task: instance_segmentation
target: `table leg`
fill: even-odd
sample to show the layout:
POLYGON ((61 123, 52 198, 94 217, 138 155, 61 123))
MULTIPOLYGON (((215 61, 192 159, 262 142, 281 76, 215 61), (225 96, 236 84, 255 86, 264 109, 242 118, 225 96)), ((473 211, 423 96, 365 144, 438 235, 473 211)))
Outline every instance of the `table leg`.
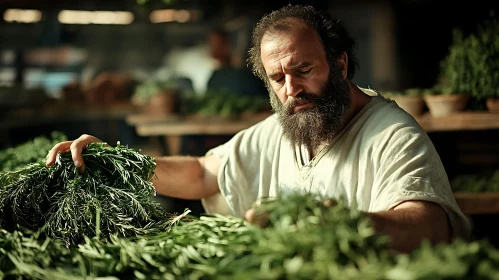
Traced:
POLYGON ((175 136, 164 136, 163 142, 164 144, 162 150, 163 148, 163 153, 165 153, 165 155, 180 155, 181 145, 181 136, 177 135, 173 135, 175 136))

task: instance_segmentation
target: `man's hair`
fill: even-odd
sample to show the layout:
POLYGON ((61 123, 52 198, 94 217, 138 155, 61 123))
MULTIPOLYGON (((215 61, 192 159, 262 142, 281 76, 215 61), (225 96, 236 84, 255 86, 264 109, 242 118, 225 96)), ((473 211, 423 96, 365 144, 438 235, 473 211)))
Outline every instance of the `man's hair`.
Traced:
POLYGON ((330 68, 335 64, 339 56, 344 51, 348 57, 348 65, 347 78, 351 80, 354 76, 358 63, 354 53, 354 49, 357 45, 354 39, 350 37, 347 31, 340 21, 332 19, 329 14, 320 11, 311 6, 293 5, 289 4, 264 16, 257 24, 253 32, 251 46, 249 52, 248 62, 252 66, 254 74, 259 77, 268 85, 268 81, 264 67, 261 58, 261 51, 260 47, 262 39, 265 34, 285 31, 292 23, 289 19, 297 19, 301 20, 316 31, 324 47, 330 68))

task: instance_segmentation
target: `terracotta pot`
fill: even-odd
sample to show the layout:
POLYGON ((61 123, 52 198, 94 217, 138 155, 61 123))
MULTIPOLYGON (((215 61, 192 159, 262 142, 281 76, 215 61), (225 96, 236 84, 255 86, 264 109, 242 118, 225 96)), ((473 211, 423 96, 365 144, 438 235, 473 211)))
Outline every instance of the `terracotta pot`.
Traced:
POLYGON ((393 100, 394 100, 400 108, 401 108, 413 116, 418 116, 422 114, 424 107, 424 101, 422 97, 412 96, 393 96, 389 98, 393 100))
POLYGON ((146 107, 146 112, 150 113, 173 114, 175 112, 176 108, 176 96, 174 93, 165 91, 157 94, 151 97, 146 107))
POLYGON ((495 113, 499 113, 499 98, 488 98, 486 101, 486 106, 489 111, 490 112, 495 113))
POLYGON ((462 111, 465 109, 469 99, 469 96, 465 95, 425 95, 424 99, 427 105, 431 115, 436 117, 449 115, 458 112, 462 111))

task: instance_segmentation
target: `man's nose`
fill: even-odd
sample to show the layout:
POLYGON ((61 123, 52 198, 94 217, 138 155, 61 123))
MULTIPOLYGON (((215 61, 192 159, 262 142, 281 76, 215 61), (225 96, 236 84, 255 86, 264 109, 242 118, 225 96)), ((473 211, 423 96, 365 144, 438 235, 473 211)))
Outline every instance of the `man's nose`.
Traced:
POLYGON ((286 78, 286 95, 289 96, 295 97, 304 90, 303 87, 303 86, 299 79, 290 75, 287 75, 286 78))

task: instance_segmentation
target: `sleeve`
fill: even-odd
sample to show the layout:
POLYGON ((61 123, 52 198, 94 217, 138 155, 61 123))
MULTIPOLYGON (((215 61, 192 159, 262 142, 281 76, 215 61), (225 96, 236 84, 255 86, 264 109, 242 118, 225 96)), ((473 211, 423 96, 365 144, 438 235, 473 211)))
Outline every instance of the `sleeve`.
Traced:
POLYGON ((228 142, 208 151, 207 155, 213 154, 220 158, 221 162, 220 168, 217 175, 220 192, 213 196, 202 199, 202 203, 205 209, 209 213, 217 213, 242 217, 247 209, 256 201, 261 193, 260 186, 266 182, 262 178, 262 171, 270 165, 270 159, 274 156, 268 153, 273 150, 269 148, 269 139, 276 139, 270 134, 275 133, 274 125, 275 121, 273 115, 260 123, 238 133, 228 142))
POLYGON ((453 236, 467 240, 470 236, 470 222, 460 209, 452 192, 446 172, 439 156, 430 139, 424 131, 415 127, 399 126, 395 125, 383 133, 376 141, 379 145, 377 149, 377 168, 373 191, 374 202, 371 208, 375 211, 382 211, 390 209, 404 201, 413 200, 421 200, 433 202, 439 204, 446 212, 452 228, 453 236))

